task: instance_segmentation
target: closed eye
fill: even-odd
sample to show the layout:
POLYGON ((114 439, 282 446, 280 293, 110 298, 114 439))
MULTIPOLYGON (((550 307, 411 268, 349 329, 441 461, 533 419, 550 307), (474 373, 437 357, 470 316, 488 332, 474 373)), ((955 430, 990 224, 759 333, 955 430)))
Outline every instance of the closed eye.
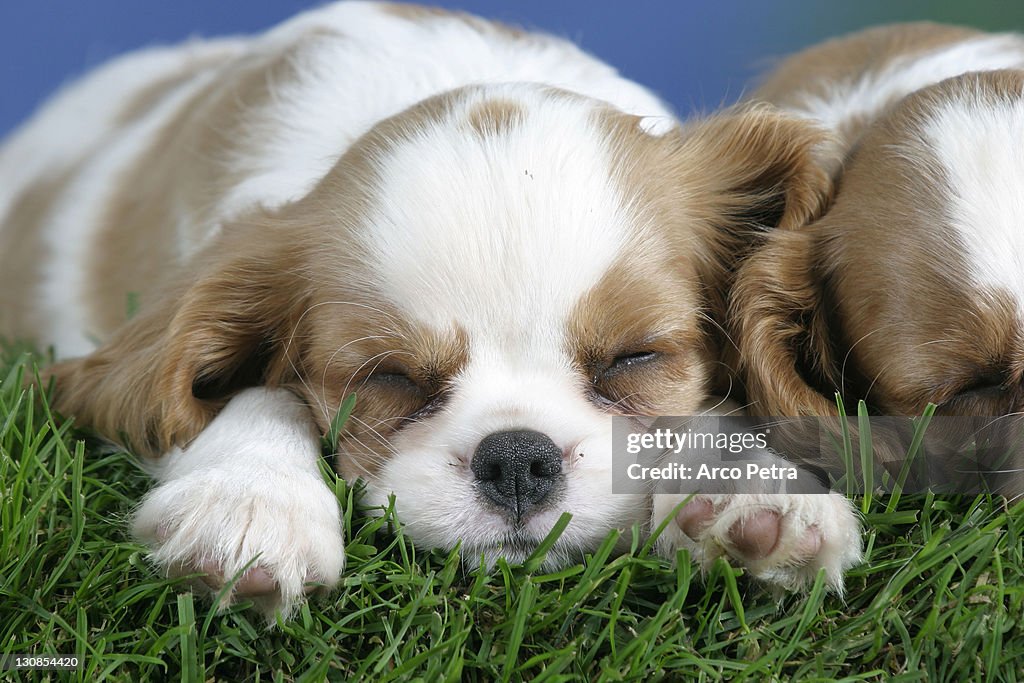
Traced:
POLYGON ((407 373, 400 372, 374 372, 368 379, 386 386, 393 389, 412 391, 419 391, 420 387, 407 373))
POLYGON ((1006 390, 1007 377, 1004 373, 993 369, 976 372, 971 379, 960 387, 956 393, 957 395, 986 394, 997 394, 1006 390))
POLYGON ((939 403, 940 413, 950 415, 1000 415, 1013 409, 1011 404, 1016 392, 1007 385, 1007 377, 1000 371, 985 371, 977 374, 968 382, 964 383, 955 393, 939 403))
POLYGON ((409 402, 397 424, 399 428, 410 421, 414 421, 429 416, 444 406, 448 397, 448 392, 441 387, 434 386, 428 387, 419 382, 406 372, 400 370, 376 371, 366 379, 387 390, 404 394, 409 402))
POLYGON ((615 357, 602 373, 603 376, 607 377, 637 368, 644 365, 648 364, 657 359, 658 355, 656 352, 644 350, 622 354, 615 357))
POLYGON ((614 407, 618 410, 627 413, 641 410, 649 383, 644 378, 649 374, 649 370, 659 366, 664 353, 649 349, 642 349, 619 353, 609 361, 596 366, 592 369, 590 395, 592 401, 603 408, 614 407))

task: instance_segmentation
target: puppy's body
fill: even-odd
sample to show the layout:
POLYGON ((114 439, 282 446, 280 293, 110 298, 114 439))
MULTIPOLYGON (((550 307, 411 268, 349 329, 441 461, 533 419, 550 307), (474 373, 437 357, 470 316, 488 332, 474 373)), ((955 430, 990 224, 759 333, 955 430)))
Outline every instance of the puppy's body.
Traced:
MULTIPOLYGON (((609 532, 651 520, 647 496, 611 495, 611 416, 694 414, 717 385, 715 328, 723 323, 723 295, 750 230, 804 224, 819 212, 830 181, 814 162, 823 136, 812 126, 761 107, 729 112, 681 130, 653 96, 567 43, 466 17, 400 6, 344 2, 303 15, 261 37, 205 43, 123 58, 69 89, 12 139, 2 153, 4 277, 3 334, 54 343, 62 356, 89 353, 53 367, 59 410, 150 458, 158 483, 137 511, 135 531, 154 546, 154 559, 172 571, 203 571, 215 585, 259 557, 235 590, 264 596, 268 607, 293 607, 307 584, 334 585, 343 566, 337 504, 318 474, 319 441, 348 393, 357 392, 356 408, 340 441, 336 467, 346 478, 365 478, 370 500, 384 504, 390 493, 413 540, 489 558, 523 559, 566 510, 573 521, 549 555, 554 562, 578 557, 609 532)), ((761 562, 764 577, 794 586, 825 565, 837 582, 856 554, 856 522, 848 508, 813 499, 794 507, 777 498, 753 506, 774 510, 770 532, 817 539, 813 546, 782 545, 761 562)), ((701 518, 729 520, 714 532, 679 533, 668 546, 733 548, 749 506, 737 496, 701 518)))
MULTIPOLYGON (((735 310, 751 395, 765 414, 833 414, 832 394, 838 390, 850 406, 862 397, 878 413, 917 416, 929 402, 937 404, 939 414, 995 417, 1017 413, 1024 403, 1018 389, 1024 357, 1024 235, 1019 226, 1024 213, 1024 166, 1018 148, 1024 117, 1024 38, 1014 35, 993 35, 927 24, 879 28, 823 45, 789 61, 766 84, 760 94, 800 114, 827 124, 841 137, 844 166, 835 203, 822 219, 796 231, 772 233, 765 248, 745 264, 735 292, 735 310)), ((1020 493, 1021 482, 1011 477, 993 484, 1005 492, 1020 493)))

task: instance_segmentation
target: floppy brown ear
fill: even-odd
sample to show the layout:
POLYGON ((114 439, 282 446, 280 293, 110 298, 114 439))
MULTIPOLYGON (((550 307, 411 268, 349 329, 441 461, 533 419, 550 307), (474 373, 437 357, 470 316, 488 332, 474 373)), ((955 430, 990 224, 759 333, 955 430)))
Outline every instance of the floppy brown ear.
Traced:
POLYGON ((739 364, 753 413, 772 416, 837 415, 832 389, 839 386, 839 366, 831 340, 819 274, 820 262, 814 248, 814 234, 810 231, 782 231, 771 234, 766 244, 742 264, 733 287, 730 313, 731 327, 739 349, 739 364))
POLYGON ((709 220, 727 233, 758 231, 775 228, 790 229, 806 225, 822 215, 831 201, 833 189, 832 179, 837 171, 839 158, 835 141, 830 134, 812 122, 777 110, 765 103, 743 106, 712 117, 694 126, 685 137, 684 145, 692 148, 692 154, 684 155, 697 161, 688 175, 688 186, 704 187, 709 220))
POLYGON ((825 213, 833 197, 833 181, 839 158, 831 135, 811 122, 779 111, 768 105, 747 105, 716 115, 684 131, 683 145, 688 166, 679 172, 692 196, 686 203, 697 213, 697 224, 704 227, 702 247, 692 254, 705 262, 702 276, 707 312, 713 324, 708 331, 709 342, 721 361, 713 389, 718 392, 728 392, 735 382, 725 374, 740 363, 735 341, 723 332, 728 326, 728 303, 736 273, 744 261, 761 247, 769 235, 777 231, 799 229, 825 213))
MULTIPOLYGON (((170 288, 164 297, 145 306, 142 312, 121 328, 111 340, 90 355, 54 364, 45 375, 55 377, 55 407, 60 413, 75 417, 77 422, 148 457, 158 455, 176 445, 184 445, 199 433, 233 392, 248 385, 285 383, 291 371, 286 346, 303 308, 296 296, 301 289, 283 280, 297 269, 266 256, 274 250, 264 237, 243 247, 238 240, 216 242, 195 267, 181 276, 181 285, 170 288)), ((288 250, 278 250, 275 258, 287 258, 288 250)))

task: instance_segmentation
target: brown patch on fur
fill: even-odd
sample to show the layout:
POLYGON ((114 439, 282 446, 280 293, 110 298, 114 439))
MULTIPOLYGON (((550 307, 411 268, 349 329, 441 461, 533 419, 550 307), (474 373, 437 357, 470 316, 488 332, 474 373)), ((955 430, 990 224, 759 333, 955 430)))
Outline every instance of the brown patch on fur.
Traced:
POLYGON ((732 294, 732 328, 740 350, 740 367, 754 414, 767 415, 833 415, 836 410, 826 387, 838 387, 842 384, 836 375, 839 360, 833 353, 827 316, 822 299, 814 243, 808 232, 780 231, 771 235, 769 242, 741 266, 732 294))
POLYGON ((134 123, 152 111, 175 90, 194 78, 198 73, 224 64, 235 55, 232 51, 191 54, 178 71, 151 83, 133 93, 118 113, 116 120, 117 126, 125 126, 134 123))
POLYGON ((280 385, 293 380, 283 342, 294 327, 306 293, 291 282, 302 260, 301 252, 291 244, 274 246, 278 235, 257 221, 255 226, 238 226, 167 284, 163 296, 118 330, 109 342, 89 356, 57 363, 46 372, 57 380, 55 408, 145 456, 155 457, 175 446, 184 446, 200 432, 235 390, 252 384, 280 385))
POLYGON ((636 415, 686 415, 694 413, 706 396, 711 358, 705 345, 700 316, 702 307, 694 273, 683 263, 678 263, 653 243, 643 248, 628 251, 579 302, 568 322, 569 351, 583 375, 588 378, 596 395, 608 401, 613 412, 636 415), (611 367, 616 357, 645 352, 656 353, 655 359, 619 369, 611 367))
POLYGON ((44 324, 39 307, 34 303, 40 300, 39 289, 44 279, 42 266, 49 258, 43 225, 52 212, 55 203, 75 176, 78 167, 73 167, 56 175, 38 180, 28 186, 16 197, 2 223, 3 228, 0 232, 0 252, 4 258, 4 266, 0 273, 0 335, 10 339, 34 339, 40 335, 44 324))
POLYGON ((380 10, 385 14, 412 22, 420 23, 441 18, 451 18, 457 13, 441 8, 409 3, 393 3, 389 2, 379 4, 380 10))
POLYGON ((467 115, 467 121, 471 129, 481 137, 487 137, 507 134, 522 124, 526 116, 526 112, 523 107, 514 101, 496 98, 484 101, 474 106, 467 115))
POLYGON ((321 429, 326 433, 337 409, 349 393, 355 392, 357 396, 354 412, 342 435, 336 466, 341 475, 350 479, 375 476, 393 452, 389 439, 395 432, 432 412, 430 406, 440 406, 451 381, 468 361, 468 338, 460 328, 436 330, 408 321, 394 308, 359 286, 338 285, 331 302, 310 311, 301 329, 302 366, 309 379, 304 394, 321 429))
MULTIPOLYGON (((921 131, 935 111, 952 101, 985 103, 1019 100, 1024 74, 1010 71, 963 75, 917 92, 869 130, 851 158, 833 209, 820 221, 798 234, 775 233, 766 247, 743 265, 735 290, 735 329, 751 393, 763 414, 834 414, 830 392, 843 389, 848 408, 864 397, 880 412, 898 415, 918 415, 927 402, 944 403, 976 385, 1012 385, 1021 374, 1024 346, 1014 299, 1009 293, 974 289, 956 230, 949 222, 948 202, 955 191, 921 131)), ((995 414, 1019 410, 1008 402, 995 414)))
MULTIPOLYGON (((751 99, 767 101, 787 110, 801 110, 808 99, 825 98, 836 89, 851 88, 859 81, 870 78, 893 66, 900 60, 911 60, 952 45, 985 34, 977 30, 925 22, 918 22, 877 27, 823 42, 786 59, 756 91, 751 99)), ((851 118, 840 125, 838 132, 844 150, 849 149, 873 120, 896 101, 898 96, 869 115, 851 118)))
POLYGON ((245 132, 272 102, 275 84, 298 80, 297 54, 310 48, 311 41, 337 39, 337 35, 326 31, 310 31, 299 42, 270 57, 254 57, 234 63, 230 72, 203 88, 181 107, 135 164, 125 170, 90 252, 87 281, 91 285, 82 298, 93 306, 90 317, 100 338, 106 338, 126 321, 128 295, 137 296, 140 308, 146 308, 167 283, 157 275, 171 271, 179 256, 179 239, 198 245, 204 236, 200 231, 213 224, 216 202, 242 179, 230 166, 230 160, 244 155, 246 146, 254 137, 245 132), (181 213, 186 212, 194 233, 179 235, 181 213))
POLYGON ((613 166, 626 203, 639 208, 643 217, 658 231, 661 253, 668 254, 685 277, 696 304, 690 307, 690 315, 703 316, 709 346, 720 360, 711 386, 716 393, 728 392, 733 382, 728 373, 736 351, 726 332, 726 299, 736 268, 771 228, 791 229, 807 224, 824 212, 830 198, 832 169, 822 164, 822 148, 830 144, 827 135, 808 122, 779 112, 765 105, 735 108, 662 136, 650 136, 640 131, 637 118, 606 111, 602 122, 612 139, 613 166))

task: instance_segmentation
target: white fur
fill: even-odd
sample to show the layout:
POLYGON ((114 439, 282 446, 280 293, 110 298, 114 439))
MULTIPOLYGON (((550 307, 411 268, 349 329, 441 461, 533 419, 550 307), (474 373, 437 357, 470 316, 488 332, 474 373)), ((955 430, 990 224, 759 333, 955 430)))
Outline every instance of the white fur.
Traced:
POLYGON ((1024 40, 1014 34, 999 34, 979 37, 939 49, 922 56, 909 56, 895 60, 881 70, 868 70, 856 78, 832 84, 826 96, 807 94, 794 111, 819 121, 830 128, 837 129, 847 120, 861 118, 873 119, 898 100, 915 91, 948 78, 972 71, 987 71, 1006 68, 1018 68, 1024 65, 1024 40))
POLYGON ((159 565, 190 574, 213 566, 221 577, 230 579, 249 565, 264 568, 277 583, 278 592, 264 597, 262 605, 269 615, 279 608, 287 615, 303 596, 308 583, 332 587, 337 582, 345 562, 338 502, 319 472, 320 442, 306 407, 289 391, 255 388, 237 394, 206 429, 186 449, 176 449, 162 457, 153 472, 159 484, 146 495, 135 516, 134 533, 153 546, 152 557, 159 565))
POLYGON ((449 119, 421 133, 378 163, 382 181, 378 201, 367 222, 369 229, 360 236, 373 257, 380 290, 410 318, 439 328, 456 319, 475 343, 500 338, 504 353, 547 354, 558 347, 557 339, 522 339, 525 330, 558 334, 578 299, 598 282, 640 226, 635 226, 609 173, 613 163, 607 150, 597 143, 592 104, 552 98, 534 86, 516 85, 475 90, 461 101, 449 119), (517 103, 526 113, 524 123, 509 135, 482 142, 473 136, 452 137, 452 124, 466 119, 474 104, 493 98, 517 103), (452 273, 458 281, 436 282, 437 273, 452 273), (444 288, 445 296, 437 297, 437 286, 444 288))
POLYGON ((946 176, 951 193, 949 209, 950 217, 965 250, 970 274, 981 289, 1005 290, 1014 296, 1020 309, 1024 313, 1024 232, 1020 223, 1024 212, 1024 153, 1017 142, 1024 139, 1024 92, 1015 102, 979 103, 975 100, 952 100, 932 114, 924 131, 929 149, 934 153, 946 176))
POLYGON ((500 550, 507 558, 522 560, 547 533, 564 510, 573 513, 573 519, 549 558, 556 561, 580 561, 583 552, 594 547, 612 528, 627 529, 636 522, 646 523, 648 504, 644 496, 612 493, 611 418, 584 400, 570 368, 493 348, 480 348, 466 370, 458 377, 450 406, 426 423, 408 426, 391 441, 396 450, 378 477, 372 478, 371 497, 381 497, 388 491, 395 491, 398 512, 410 536, 426 544, 450 548, 460 540, 469 559, 483 554, 493 561, 500 550), (513 530, 504 516, 480 505, 469 465, 479 440, 490 433, 527 428, 545 434, 566 453, 565 470, 567 481, 563 496, 553 505, 528 518, 523 529, 513 530))

